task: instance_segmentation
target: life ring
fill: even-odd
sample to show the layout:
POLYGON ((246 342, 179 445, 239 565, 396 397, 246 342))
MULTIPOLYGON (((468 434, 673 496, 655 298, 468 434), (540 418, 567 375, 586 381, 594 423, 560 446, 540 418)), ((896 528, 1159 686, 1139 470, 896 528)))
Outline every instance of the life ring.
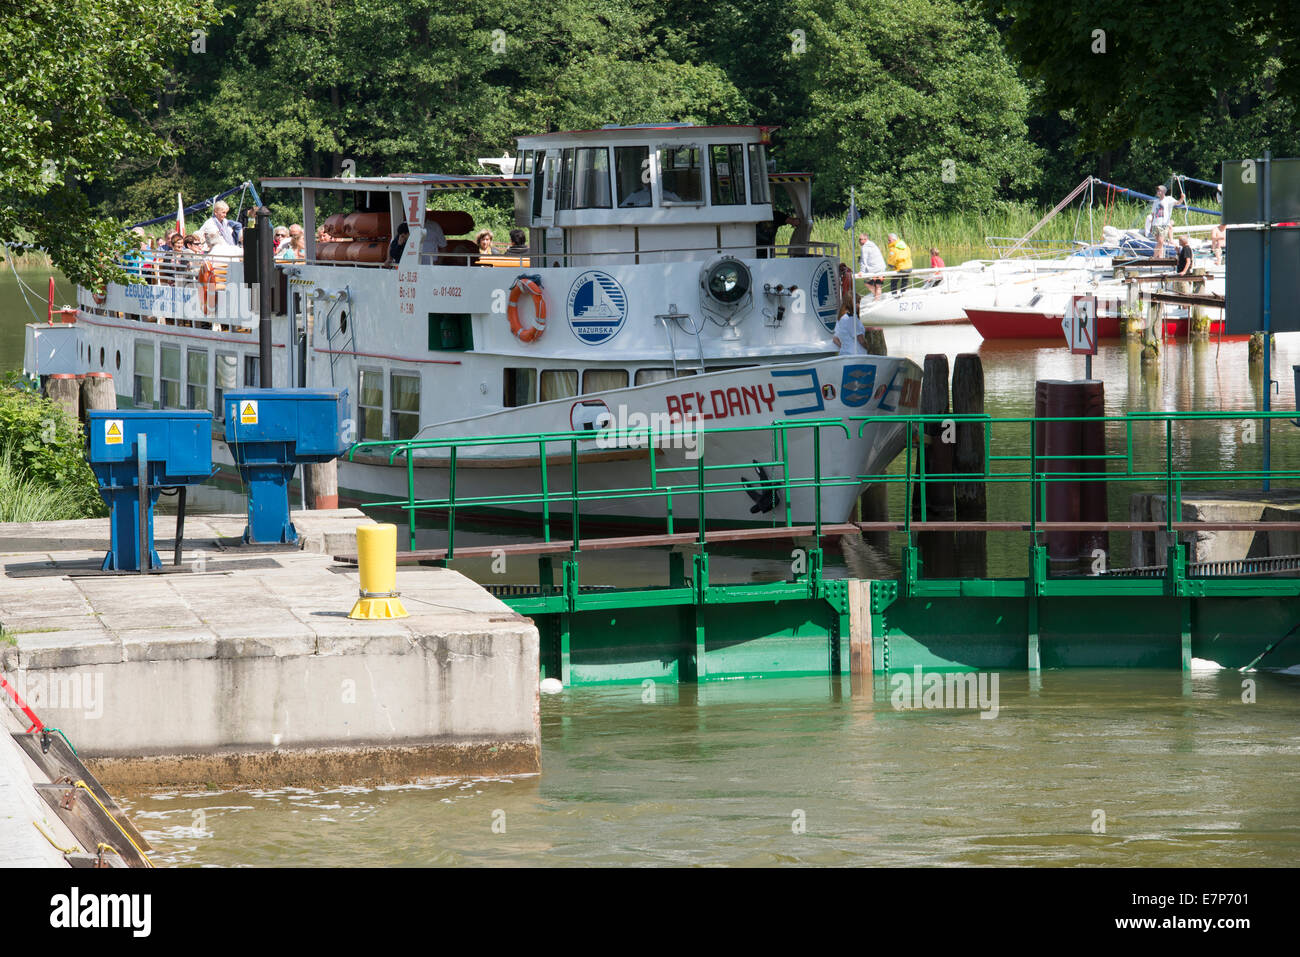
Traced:
POLYGON ((203 262, 199 268, 197 276, 201 303, 203 312, 206 316, 216 305, 216 271, 211 262, 203 262))
POLYGON ((542 290, 541 276, 535 275, 520 275, 512 284, 507 313, 512 333, 522 342, 532 342, 540 339, 546 329, 546 304, 542 290), (532 298, 535 317, 533 325, 526 327, 520 319, 518 305, 522 292, 528 292, 532 298))

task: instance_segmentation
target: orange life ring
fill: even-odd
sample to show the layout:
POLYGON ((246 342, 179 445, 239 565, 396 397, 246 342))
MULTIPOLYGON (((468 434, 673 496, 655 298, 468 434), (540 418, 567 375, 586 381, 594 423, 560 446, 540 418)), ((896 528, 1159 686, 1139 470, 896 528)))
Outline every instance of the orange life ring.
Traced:
POLYGON ((211 262, 203 262, 198 270, 197 279, 199 286, 200 300, 205 316, 216 306, 216 271, 211 262))
POLYGON ((512 285, 507 313, 512 333, 522 342, 532 342, 540 339, 546 329, 546 305, 542 290, 541 276, 520 275, 512 285), (532 298, 535 317, 533 325, 525 327, 519 316, 518 304, 523 292, 528 292, 532 298))

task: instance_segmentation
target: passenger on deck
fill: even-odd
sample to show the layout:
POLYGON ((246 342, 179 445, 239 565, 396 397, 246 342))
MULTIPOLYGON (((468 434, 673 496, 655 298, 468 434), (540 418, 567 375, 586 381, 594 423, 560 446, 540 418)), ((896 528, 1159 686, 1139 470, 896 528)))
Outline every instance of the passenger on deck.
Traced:
POLYGON ((135 275, 143 275, 143 266, 149 246, 143 228, 137 226, 131 230, 133 247, 123 254, 122 259, 123 268, 129 273, 135 275))
POLYGON ((213 215, 206 220, 199 231, 209 248, 221 245, 237 246, 236 237, 231 223, 227 218, 229 210, 228 204, 223 201, 219 200, 213 205, 213 215))
POLYGON ((289 231, 287 227, 281 226, 276 226, 273 232, 273 252, 278 253, 282 246, 288 242, 289 236, 289 231))
POLYGON ((523 229, 517 228, 509 230, 510 244, 507 250, 507 254, 514 255, 525 255, 529 253, 526 235, 523 229))
POLYGON ((1222 262, 1222 254, 1224 245, 1226 238, 1226 228, 1221 222, 1212 227, 1210 231, 1210 244, 1215 264, 1219 266, 1222 262))
POLYGON ((305 237, 301 229, 295 234, 291 234, 289 241, 275 255, 275 261, 303 261, 305 257, 305 237))
POLYGON ((873 301, 880 299, 883 286, 882 274, 886 271, 886 262, 878 246, 869 237, 866 233, 861 233, 858 238, 861 249, 861 274, 865 275, 865 283, 873 292, 873 301))
POLYGON ((493 233, 489 229, 485 229, 476 234, 475 241, 481 254, 490 257, 493 253, 492 245, 493 241, 493 233))
POLYGON ((447 246, 447 240, 441 225, 433 219, 426 217, 424 232, 420 250, 422 260, 426 256, 437 258, 447 246))
POLYGON ((756 224, 756 234, 757 258, 774 258, 775 252, 774 248, 778 231, 783 226, 787 225, 797 228, 803 223, 798 217, 776 211, 771 221, 767 221, 756 224))
POLYGON ((889 267, 898 274, 890 280, 890 289, 891 295, 896 293, 900 288, 905 286, 913 267, 910 249, 906 243, 895 233, 889 233, 887 239, 887 262, 889 267))
POLYGON ((398 226, 396 235, 389 248, 387 263, 389 265, 394 265, 400 261, 403 255, 405 247, 409 238, 409 227, 407 223, 403 222, 398 226))

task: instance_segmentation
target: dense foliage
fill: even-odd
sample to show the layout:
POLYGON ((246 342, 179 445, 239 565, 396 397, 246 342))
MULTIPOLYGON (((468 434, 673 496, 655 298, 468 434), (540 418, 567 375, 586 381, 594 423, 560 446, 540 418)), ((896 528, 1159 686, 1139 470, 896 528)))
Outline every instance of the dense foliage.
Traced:
POLYGON ((16 374, 12 373, 0 381, 0 522, 71 519, 108 514, 97 488, 97 484, 84 456, 84 437, 79 423, 69 419, 60 406, 42 395, 16 374))
MULTIPOLYGON (((1192 10, 1165 0, 1141 5, 1111 0, 1073 6, 1048 0, 512 0, 232 0, 219 12, 211 0, 0 0, 0 239, 39 241, 72 279, 94 274, 114 227, 92 214, 127 221, 169 211, 179 190, 191 200, 267 175, 476 170, 476 158, 514 150, 514 135, 639 121, 774 124, 780 164, 814 171, 817 212, 841 215, 851 187, 873 216, 995 215, 1017 200, 1049 204, 1090 173, 1148 190, 1177 171, 1212 180, 1223 158, 1300 151, 1295 122, 1297 21, 1262 0, 1210 0, 1192 10)), ((505 222, 505 207, 475 215, 481 223, 505 222)))

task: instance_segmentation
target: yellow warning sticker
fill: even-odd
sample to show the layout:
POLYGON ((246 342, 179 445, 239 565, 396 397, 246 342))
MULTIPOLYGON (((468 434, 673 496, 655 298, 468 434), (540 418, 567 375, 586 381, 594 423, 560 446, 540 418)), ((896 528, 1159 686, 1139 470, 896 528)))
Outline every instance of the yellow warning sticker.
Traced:
POLYGON ((105 420, 105 445, 118 445, 123 444, 123 420, 105 420))
POLYGON ((254 425, 258 424, 258 402, 255 400, 243 400, 240 405, 240 420, 241 424, 254 425))

